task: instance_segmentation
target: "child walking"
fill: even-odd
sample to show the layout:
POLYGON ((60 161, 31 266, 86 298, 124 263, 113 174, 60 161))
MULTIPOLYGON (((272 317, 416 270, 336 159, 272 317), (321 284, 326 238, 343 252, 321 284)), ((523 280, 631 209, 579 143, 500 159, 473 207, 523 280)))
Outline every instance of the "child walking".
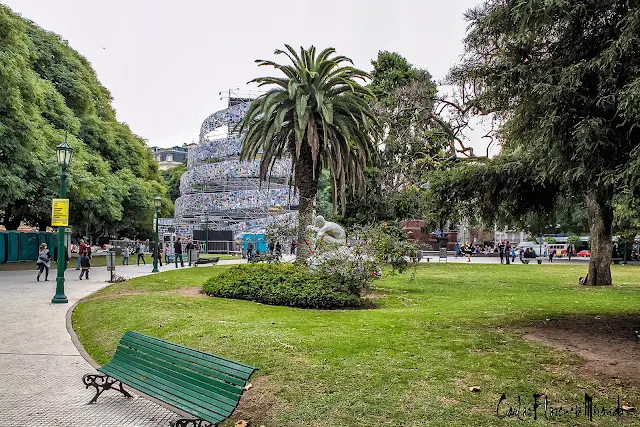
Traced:
POLYGON ((81 258, 80 260, 81 270, 80 276, 80 280, 82 280, 84 274, 87 281, 89 278, 89 270, 91 266, 90 264, 90 260, 89 255, 85 253, 81 258))

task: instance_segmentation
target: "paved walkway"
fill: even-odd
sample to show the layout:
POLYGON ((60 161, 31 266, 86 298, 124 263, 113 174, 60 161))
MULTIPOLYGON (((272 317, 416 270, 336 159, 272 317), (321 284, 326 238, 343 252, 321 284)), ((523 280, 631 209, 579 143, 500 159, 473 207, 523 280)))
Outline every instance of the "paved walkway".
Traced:
MULTIPOLYGON (((79 354, 66 329, 66 313, 77 300, 107 285, 109 275, 105 267, 95 267, 90 273, 90 280, 78 280, 79 273, 72 269, 67 271, 65 293, 69 300, 68 304, 53 305, 49 302, 55 293, 55 271, 51 272, 49 282, 35 282, 36 271, 16 271, 0 273, 0 292, 2 296, 0 314, 0 426, 25 426, 106 427, 111 426, 132 427, 169 426, 169 419, 178 418, 175 414, 158 405, 140 397, 127 399, 115 391, 106 391, 94 405, 86 405, 94 393, 93 389, 86 390, 81 379, 84 374, 96 371, 79 354)), ((118 267, 117 274, 129 277, 136 277, 150 273, 152 265, 142 266, 118 267)))

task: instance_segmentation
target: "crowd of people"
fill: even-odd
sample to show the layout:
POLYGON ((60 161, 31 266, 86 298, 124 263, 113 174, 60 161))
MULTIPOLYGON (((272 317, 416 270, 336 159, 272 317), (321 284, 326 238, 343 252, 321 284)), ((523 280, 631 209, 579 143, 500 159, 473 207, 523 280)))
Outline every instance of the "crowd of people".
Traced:
MULTIPOLYGON (((528 259, 534 259, 541 255, 551 263, 556 254, 556 250, 548 250, 545 243, 543 252, 539 254, 531 247, 526 247, 507 241, 500 241, 497 245, 493 246, 464 243, 456 243, 455 248, 455 256, 458 257, 466 256, 469 263, 472 255, 487 255, 497 253, 502 264, 510 264, 515 262, 516 257, 522 262, 528 259)), ((570 260, 575 254, 575 249, 570 244, 562 253, 570 260)))
POLYGON ((260 260, 265 254, 270 258, 266 261, 278 260, 282 258, 283 252, 283 244, 279 240, 275 242, 271 240, 267 245, 267 250, 264 255, 254 244, 251 240, 247 242, 246 252, 242 255, 246 257, 249 262, 256 260, 260 260))

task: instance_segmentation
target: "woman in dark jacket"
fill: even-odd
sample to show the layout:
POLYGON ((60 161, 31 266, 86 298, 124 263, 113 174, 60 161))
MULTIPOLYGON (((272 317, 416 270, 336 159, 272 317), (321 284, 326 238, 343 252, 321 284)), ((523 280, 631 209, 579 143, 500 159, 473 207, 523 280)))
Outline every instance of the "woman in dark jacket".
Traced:
POLYGON ((50 258, 50 253, 47 247, 46 243, 42 243, 39 248, 38 258, 36 263, 38 267, 37 281, 40 281, 40 278, 43 271, 45 271, 45 281, 48 281, 48 277, 50 266, 51 259, 50 258))

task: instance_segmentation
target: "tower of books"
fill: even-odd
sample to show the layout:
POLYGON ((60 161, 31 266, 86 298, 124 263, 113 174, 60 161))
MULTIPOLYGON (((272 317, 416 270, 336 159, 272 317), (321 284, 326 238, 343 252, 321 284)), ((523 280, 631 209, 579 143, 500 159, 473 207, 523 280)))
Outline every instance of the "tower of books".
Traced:
POLYGON ((243 136, 234 131, 236 124, 245 116, 252 99, 229 96, 228 108, 213 113, 202 123, 198 144, 190 149, 188 155, 187 171, 181 176, 180 189, 181 195, 175 202, 175 222, 196 224, 202 223, 205 218, 212 228, 222 230, 231 230, 237 232, 260 232, 271 222, 285 215, 294 215, 299 201, 290 187, 291 159, 278 160, 271 169, 269 182, 260 182, 259 177, 260 158, 250 161, 241 161, 239 157, 242 149, 243 136))

